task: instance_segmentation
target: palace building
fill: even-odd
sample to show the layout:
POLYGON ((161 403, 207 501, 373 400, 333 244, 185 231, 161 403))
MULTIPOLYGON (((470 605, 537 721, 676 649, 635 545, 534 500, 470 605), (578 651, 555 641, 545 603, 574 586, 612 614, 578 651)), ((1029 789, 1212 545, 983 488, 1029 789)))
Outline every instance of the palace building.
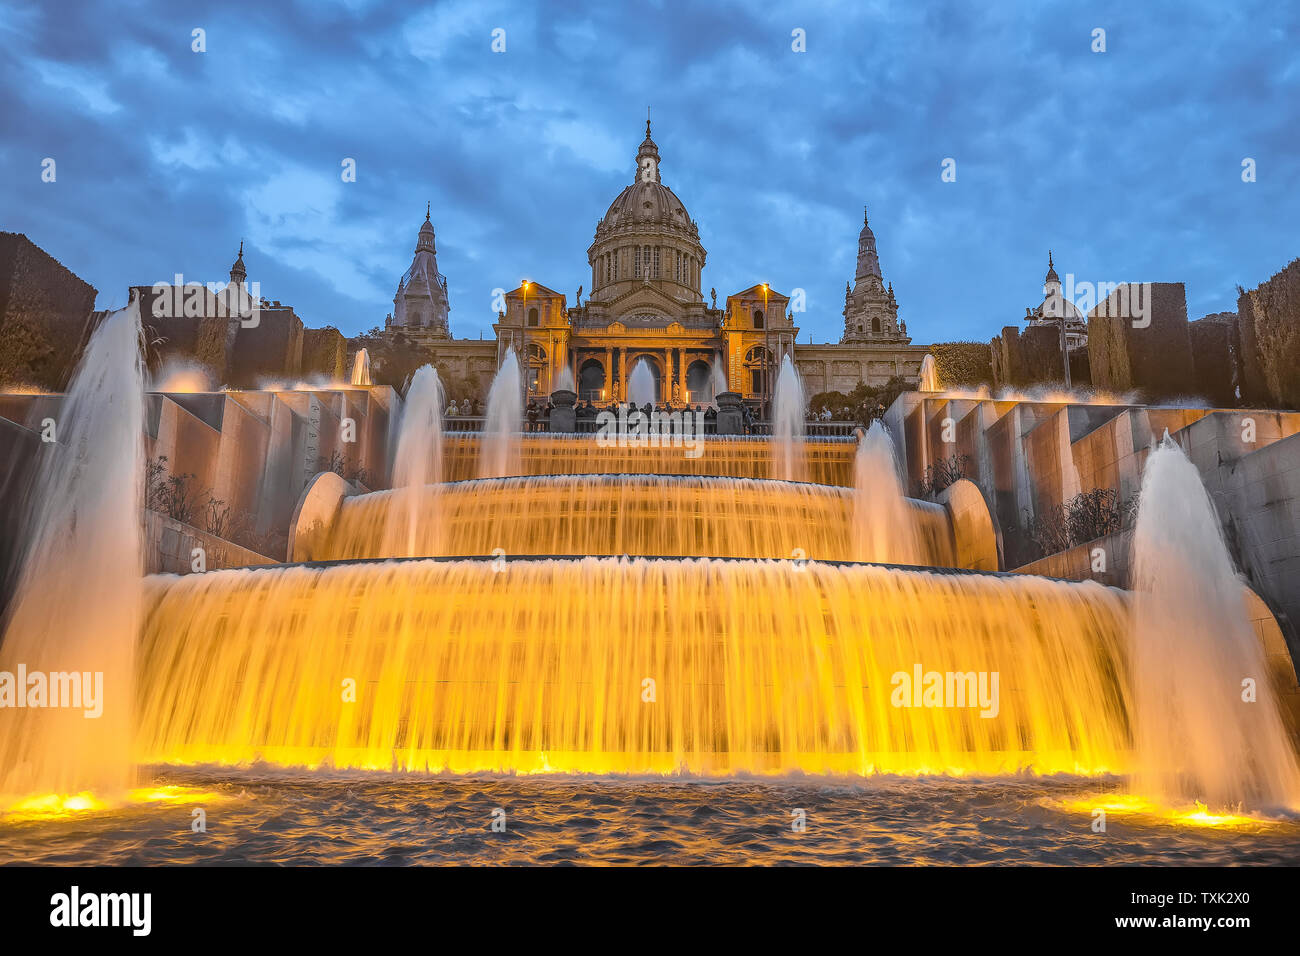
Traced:
POLYGON ((411 267, 400 280, 385 331, 400 333, 429 353, 444 373, 487 383, 511 347, 520 358, 530 396, 542 396, 572 383, 581 398, 598 402, 625 400, 629 370, 642 359, 653 372, 659 401, 676 405, 712 399, 711 370, 715 358, 721 361, 730 388, 754 404, 768 399, 780 362, 789 354, 800 372, 808 395, 827 390, 850 391, 860 383, 883 385, 895 374, 915 381, 927 346, 912 346, 891 286, 884 283, 874 235, 864 216, 853 285, 845 287, 844 333, 839 344, 802 344, 788 295, 761 283, 728 295, 720 306, 714 289, 703 289, 707 252, 684 202, 661 180, 659 151, 647 120, 645 137, 637 150, 634 180, 615 197, 597 224, 587 255, 591 285, 584 301, 581 287, 574 302, 541 282, 527 281, 505 294, 491 340, 459 340, 450 336, 446 279, 438 272, 433 226, 427 209, 411 267))

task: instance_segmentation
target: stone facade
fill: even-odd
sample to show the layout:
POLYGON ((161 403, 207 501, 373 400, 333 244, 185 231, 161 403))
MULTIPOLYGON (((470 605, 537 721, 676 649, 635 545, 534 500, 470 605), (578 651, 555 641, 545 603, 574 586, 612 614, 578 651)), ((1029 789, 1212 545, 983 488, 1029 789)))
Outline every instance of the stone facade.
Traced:
MULTIPOLYGON (((390 345, 403 335, 404 348, 437 365, 444 380, 481 387, 480 398, 510 348, 520 357, 529 396, 542 397, 564 385, 574 387, 583 401, 626 400, 628 375, 636 362, 645 360, 654 378, 658 401, 673 404, 706 402, 713 397, 713 365, 718 363, 730 389, 754 405, 770 400, 777 369, 788 355, 802 374, 808 395, 827 390, 850 391, 860 383, 880 386, 896 375, 916 381, 926 347, 911 345, 892 288, 883 283, 873 232, 865 221, 860 236, 855 286, 846 289, 844 337, 839 345, 801 345, 788 296, 762 283, 727 296, 720 307, 713 288, 705 298, 702 273, 707 257, 697 226, 676 194, 662 182, 659 151, 648 125, 637 153, 634 181, 616 196, 598 223, 587 253, 591 293, 584 301, 580 287, 572 305, 565 294, 531 280, 508 292, 494 326, 494 341, 456 340, 436 330, 421 332, 391 315, 382 334, 390 345)), ((383 381, 397 383, 410 361, 392 354, 371 365, 383 381)), ((366 345, 373 361, 388 351, 369 336, 350 340, 350 352, 366 345)), ((417 249, 428 234, 428 254, 432 257, 432 225, 426 220, 417 249)), ((399 285, 399 299, 411 288, 410 270, 399 285)), ((423 272, 435 276, 436 266, 430 257, 423 272)))
POLYGON ((1 232, 0 237, 0 388, 34 388, 55 391, 65 386, 92 325, 96 290, 34 244, 23 234, 1 232))

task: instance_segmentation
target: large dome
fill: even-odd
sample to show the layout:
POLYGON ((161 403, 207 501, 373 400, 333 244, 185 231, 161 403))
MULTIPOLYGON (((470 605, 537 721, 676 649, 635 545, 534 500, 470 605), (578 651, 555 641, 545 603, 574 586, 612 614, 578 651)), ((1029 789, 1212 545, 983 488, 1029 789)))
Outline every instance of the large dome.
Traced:
POLYGON ((598 226, 598 231, 613 229, 624 224, 628 225, 649 223, 674 225, 689 231, 692 227, 692 222, 681 201, 670 189, 658 182, 650 181, 639 181, 627 187, 614 199, 598 226))

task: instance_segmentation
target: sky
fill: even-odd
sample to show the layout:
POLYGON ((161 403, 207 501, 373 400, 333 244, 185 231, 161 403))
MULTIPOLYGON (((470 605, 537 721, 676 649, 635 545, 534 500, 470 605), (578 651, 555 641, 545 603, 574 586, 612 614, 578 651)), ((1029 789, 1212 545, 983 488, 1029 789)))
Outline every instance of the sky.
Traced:
POLYGON ((0 230, 23 233, 98 289, 98 308, 124 306, 129 286, 172 280, 224 282, 242 239, 248 272, 266 298, 290 303, 309 326, 333 325, 349 336, 383 324, 430 202, 456 337, 492 337, 493 291, 528 278, 569 295, 591 282, 585 252, 609 203, 633 178, 648 107, 664 178, 697 222, 707 257, 702 284, 724 297, 759 282, 805 293, 807 311, 796 316, 801 342, 839 340, 844 284, 852 279, 863 206, 868 208, 882 267, 914 342, 988 339, 1040 301, 1049 247, 1061 276, 1078 282, 1184 281, 1190 318, 1236 308, 1237 286, 1256 287, 1300 253, 1300 6, 1288 3, 923 3, 556 2, 321 0, 294 3, 0 2, 0 230), (495 30, 504 30, 504 53, 492 50, 495 30), (355 161, 355 182, 343 181, 346 159, 355 161))

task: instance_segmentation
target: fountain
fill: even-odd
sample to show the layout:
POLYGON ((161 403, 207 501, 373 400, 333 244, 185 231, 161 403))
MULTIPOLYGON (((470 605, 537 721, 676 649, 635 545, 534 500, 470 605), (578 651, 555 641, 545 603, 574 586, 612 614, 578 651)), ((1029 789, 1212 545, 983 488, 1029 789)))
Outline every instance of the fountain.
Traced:
POLYGON ((361 348, 355 354, 350 384, 354 386, 372 386, 369 354, 367 348, 361 348))
POLYGON ((519 437, 522 430, 522 383, 520 366, 515 352, 512 348, 507 350, 503 361, 494 378, 489 391, 481 447, 479 477, 501 477, 519 473, 519 437))
POLYGON ((559 370, 555 377, 555 381, 552 388, 552 392, 559 391, 566 391, 576 393, 577 389, 572 370, 568 365, 564 365, 559 370))
POLYGON ((866 431, 859 442, 854 467, 855 477, 853 527, 855 560, 907 564, 928 563, 949 563, 924 560, 912 508, 905 496, 893 442, 884 424, 877 419, 866 431))
POLYGON ((1096 773, 1126 769, 1127 715, 1113 662, 1121 659, 1127 612, 1119 593, 1092 583, 950 574, 862 565, 750 561, 585 558, 566 560, 368 562, 228 571, 151 580, 143 653, 143 717, 137 742, 139 758, 150 762, 247 763, 441 771, 735 774, 842 773, 1096 773), (898 674, 941 672, 1001 673, 995 708, 898 705, 898 674), (367 688, 352 705, 339 706, 340 674, 367 688), (656 687, 656 703, 646 703, 647 679, 656 687))
POLYGON ((921 392, 934 393, 941 391, 936 363, 931 353, 927 353, 923 358, 920 369, 918 390, 921 392))
POLYGON ((1174 806, 1198 802, 1217 809, 1300 809, 1300 772, 1278 709, 1259 642, 1246 615, 1242 584, 1221 535, 1213 506, 1195 468, 1168 435, 1151 453, 1145 469, 1133 545, 1135 730, 1136 771, 1132 785, 1140 793, 1174 806), (1253 681, 1255 697, 1247 701, 1246 681, 1253 681))
POLYGON ((648 362, 644 359, 639 359, 633 366, 629 374, 627 390, 627 401, 639 408, 647 404, 653 405, 657 404, 657 391, 655 377, 648 362))
POLYGON ((422 522, 420 503, 426 491, 436 492, 442 477, 442 413, 444 394, 437 369, 430 365, 423 365, 413 374, 406 396, 393 464, 393 488, 390 494, 393 504, 382 523, 376 526, 383 529, 384 553, 393 557, 435 553, 431 550, 417 550, 417 533, 423 540, 436 541, 439 528, 437 522, 422 522))
POLYGON ((800 446, 804 438, 806 403, 802 383, 790 357, 786 355, 782 361, 776 383, 772 407, 772 435, 776 460, 776 476, 785 480, 803 480, 804 472, 800 446))
POLYGON ((716 408, 717 396, 729 390, 728 382, 725 368, 720 353, 715 353, 710 366, 710 384, 711 392, 710 399, 716 408))
MULTIPOLYGON (((861 507, 862 492, 813 484, 735 478, 622 475, 569 475, 470 480, 406 491, 378 492, 346 498, 315 557, 326 560, 380 559, 397 553, 430 556, 485 555, 500 547, 512 555, 704 555, 739 558, 788 558, 798 550, 810 559, 847 561, 861 558, 854 531, 880 543, 875 560, 955 567, 951 522, 943 506, 897 496, 891 508, 877 503, 868 511, 861 507), (415 509, 418 537, 414 545, 394 553, 382 530, 409 508, 415 509), (892 523, 870 534, 854 525, 886 518, 892 523)), ((883 499, 887 489, 873 487, 869 493, 883 499)))
POLYGON ((103 319, 91 338, 53 421, 56 440, 44 445, 36 479, 27 500, 28 527, 21 570, 0 649, 0 797, 0 807, 36 793, 58 801, 120 798, 132 783, 131 732, 136 695, 132 668, 141 625, 144 381, 138 300, 103 319), (26 672, 27 683, 13 677, 26 672))

